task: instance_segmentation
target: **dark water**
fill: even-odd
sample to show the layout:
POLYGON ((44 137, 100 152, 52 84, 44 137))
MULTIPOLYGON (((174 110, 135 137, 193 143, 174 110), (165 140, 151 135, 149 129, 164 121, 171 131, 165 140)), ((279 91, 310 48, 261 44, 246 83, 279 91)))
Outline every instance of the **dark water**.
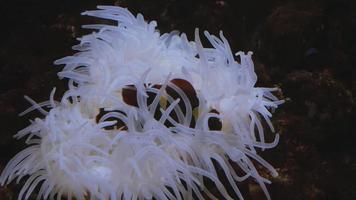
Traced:
MULTIPOLYGON (((356 138, 355 134, 356 48, 356 1, 336 0, 263 1, 253 0, 249 1, 197 0, 193 2, 186 0, 155 0, 96 1, 90 0, 29 0, 27 1, 3 1, 0 6, 0 118, 2 138, 0 142, 0 170, 19 151, 24 147, 23 141, 13 140, 12 135, 29 124, 28 119, 39 115, 35 113, 21 118, 16 115, 30 105, 22 98, 25 94, 38 101, 46 101, 53 86, 58 88, 57 99, 65 89, 66 82, 58 80, 56 74, 61 68, 52 64, 54 60, 73 53, 69 48, 77 43, 76 38, 88 32, 81 29, 79 25, 98 22, 96 19, 80 16, 81 11, 92 9, 99 4, 111 5, 115 4, 127 7, 134 13, 141 12, 148 20, 157 20, 159 29, 163 32, 178 30, 186 33, 192 41, 195 26, 217 35, 219 30, 223 30, 234 52, 254 50, 255 67, 259 78, 258 85, 269 86, 278 85, 284 91, 280 96, 289 99, 275 114, 273 120, 277 130, 281 133, 280 145, 274 149, 262 153, 264 157, 278 169, 280 176, 273 179, 268 188, 273 200, 288 199, 292 200, 315 199, 356 199, 356 138)), ((266 199, 253 181, 243 183, 246 199, 266 199)), ((0 187, 0 200, 16 200, 19 186, 12 184, 6 187, 0 187)))

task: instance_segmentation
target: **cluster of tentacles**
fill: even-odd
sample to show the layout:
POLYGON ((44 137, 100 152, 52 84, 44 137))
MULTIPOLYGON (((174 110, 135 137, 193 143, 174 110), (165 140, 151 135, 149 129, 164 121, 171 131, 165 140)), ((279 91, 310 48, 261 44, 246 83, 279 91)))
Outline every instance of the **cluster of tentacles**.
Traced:
POLYGON ((272 148, 277 145, 279 137, 276 133, 274 141, 266 142, 262 119, 274 131, 270 120, 272 110, 278 107, 283 101, 276 98, 272 93, 277 88, 260 88, 254 86, 257 80, 251 57, 252 53, 236 53, 240 60, 236 61, 227 41, 221 32, 219 38, 204 32, 213 48, 205 48, 201 45, 198 29, 195 33, 195 41, 188 41, 186 35, 175 32, 161 35, 155 28, 156 22, 146 22, 140 14, 136 17, 124 8, 109 6, 99 6, 100 10, 84 12, 84 14, 117 21, 118 25, 86 25, 98 31, 80 38, 81 43, 73 48, 80 53, 56 61, 56 64, 65 64, 64 68, 59 74, 60 78, 68 78, 68 91, 64 93, 61 101, 54 101, 54 89, 48 102, 37 103, 27 98, 33 105, 22 115, 36 109, 45 116, 31 121, 31 125, 17 133, 16 138, 28 137, 26 142, 29 146, 14 157, 2 172, 0 180, 2 185, 7 184, 16 178, 18 182, 25 176, 27 179, 19 195, 19 199, 28 199, 32 193, 36 193, 39 199, 61 199, 63 195, 68 199, 132 200, 141 199, 223 199, 244 198, 236 184, 250 178, 254 179, 269 198, 265 184, 270 182, 261 176, 255 165, 263 166, 274 176, 278 175, 276 170, 258 155, 258 150, 272 148), (218 192, 213 194, 207 187, 207 182, 213 183, 218 192), (226 190, 227 185, 233 189, 234 194, 226 190), (220 181, 222 176, 226 178, 227 182, 220 181))

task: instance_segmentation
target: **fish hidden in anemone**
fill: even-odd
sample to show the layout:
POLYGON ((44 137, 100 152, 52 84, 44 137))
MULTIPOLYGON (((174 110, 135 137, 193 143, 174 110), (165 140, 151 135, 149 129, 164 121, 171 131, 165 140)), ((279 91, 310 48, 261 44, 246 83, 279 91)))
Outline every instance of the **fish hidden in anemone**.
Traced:
POLYGON ((271 94, 279 88, 254 87, 257 80, 250 52, 246 54, 242 52, 232 53, 228 42, 221 31, 219 37, 203 32, 212 47, 207 48, 202 46, 197 28, 194 41, 189 41, 184 33, 180 34, 175 32, 160 34, 156 27, 156 21, 146 22, 141 14, 135 16, 124 8, 112 6, 98 6, 98 10, 83 12, 82 14, 115 21, 115 25, 99 24, 82 26, 95 31, 82 37, 79 44, 73 47, 78 53, 58 60, 54 64, 65 66, 58 76, 68 80, 68 89, 59 101, 54 100, 55 89, 51 92, 48 102, 37 103, 26 96, 33 105, 20 115, 37 110, 44 116, 32 120, 30 125, 15 135, 17 139, 27 137, 26 141, 27 147, 10 160, 1 173, 0 181, 3 186, 12 182, 26 179, 17 199, 29 199, 31 194, 36 194, 38 199, 48 199, 105 200, 129 200, 158 199, 162 200, 213 199, 244 199, 238 183, 250 178, 258 183, 268 199, 271 199, 265 185, 271 182, 261 175, 258 169, 264 167, 273 176, 277 176, 277 171, 258 154, 259 150, 270 149, 278 144, 279 134, 274 134, 274 141, 266 141, 263 123, 267 124, 273 134, 274 130, 271 120, 272 112, 284 101, 271 94), (216 189, 212 193, 207 186, 210 181, 216 189), (225 183, 221 179, 221 173, 226 178, 225 183))

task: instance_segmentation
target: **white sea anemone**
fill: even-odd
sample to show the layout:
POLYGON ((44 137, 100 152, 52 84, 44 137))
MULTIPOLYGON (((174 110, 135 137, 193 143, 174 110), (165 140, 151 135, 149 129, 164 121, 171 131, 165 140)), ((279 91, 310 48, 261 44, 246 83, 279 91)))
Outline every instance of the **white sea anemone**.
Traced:
POLYGON ((49 101, 38 104, 28 99, 34 105, 23 113, 37 109, 46 117, 33 120, 30 126, 15 135, 18 139, 27 136, 26 142, 30 146, 15 156, 8 164, 1 174, 0 181, 2 185, 7 184, 13 180, 29 176, 19 195, 19 199, 28 199, 38 186, 37 199, 61 199, 62 195, 70 199, 99 199, 104 200, 135 199, 233 199, 233 195, 243 199, 236 182, 241 182, 251 177, 259 184, 269 200, 269 195, 265 184, 270 182, 260 175, 254 164, 265 167, 274 176, 278 175, 276 170, 257 154, 257 149, 269 149, 277 145, 279 136, 271 143, 266 143, 261 118, 265 120, 272 130, 271 111, 283 102, 275 97, 272 93, 276 88, 255 88, 257 79, 251 57, 252 53, 237 53, 241 61, 236 62, 227 41, 221 32, 219 38, 204 32, 213 48, 203 48, 197 29, 194 42, 189 42, 184 34, 171 33, 161 35, 155 28, 157 22, 146 23, 140 13, 136 18, 125 8, 109 6, 98 6, 100 10, 84 12, 83 14, 117 21, 118 25, 88 25, 84 27, 98 29, 93 33, 83 37, 80 44, 74 47, 79 53, 56 61, 56 64, 65 64, 64 69, 59 74, 60 78, 69 78, 68 89, 59 103, 53 99, 55 89, 51 94, 49 101), (206 186, 207 179, 215 184, 219 194, 212 194, 206 186), (220 180, 218 171, 222 171, 228 182, 224 183, 220 180), (225 187, 227 183, 232 187, 235 194, 228 193, 225 187), (42 107, 50 107, 48 112, 42 107))

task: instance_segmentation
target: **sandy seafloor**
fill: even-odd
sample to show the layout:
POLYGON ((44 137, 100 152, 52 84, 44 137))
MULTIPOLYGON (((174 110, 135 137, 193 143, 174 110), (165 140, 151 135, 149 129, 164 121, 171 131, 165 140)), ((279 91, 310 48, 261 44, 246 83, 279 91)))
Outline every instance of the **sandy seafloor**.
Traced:
MULTIPOLYGON (((338 0, 259 0, 242 1, 206 0, 136 0, 114 1, 74 0, 33 0, 13 1, 7 0, 0 4, 0 133, 0 171, 11 158, 24 147, 24 141, 13 140, 12 135, 29 124, 28 119, 41 115, 35 112, 25 117, 18 117, 18 114, 30 105, 22 98, 25 94, 40 102, 48 99, 52 87, 58 87, 57 100, 66 88, 66 81, 57 79, 56 73, 62 69, 52 64, 54 60, 73 53, 70 47, 78 43, 75 38, 89 32, 80 28, 81 24, 95 23, 99 20, 79 15, 83 11, 95 8, 97 4, 111 5, 115 4, 127 7, 134 13, 141 12, 148 20, 157 20, 161 33, 176 30, 186 33, 192 41, 195 27, 217 34, 221 28, 230 42, 233 52, 253 50, 256 72, 259 78, 257 85, 271 87, 278 85, 284 92, 278 95, 289 100, 274 114, 273 123, 281 135, 280 144, 275 148, 261 153, 265 159, 278 169, 280 176, 271 179, 273 183, 267 186, 273 200, 305 200, 309 199, 352 200, 356 199, 356 119, 355 114, 356 70, 356 1, 338 0)), ((241 184, 246 199, 266 199, 253 181, 249 180, 241 184)), ((11 184, 5 187, 0 187, 0 200, 15 200, 21 185, 11 184)))

